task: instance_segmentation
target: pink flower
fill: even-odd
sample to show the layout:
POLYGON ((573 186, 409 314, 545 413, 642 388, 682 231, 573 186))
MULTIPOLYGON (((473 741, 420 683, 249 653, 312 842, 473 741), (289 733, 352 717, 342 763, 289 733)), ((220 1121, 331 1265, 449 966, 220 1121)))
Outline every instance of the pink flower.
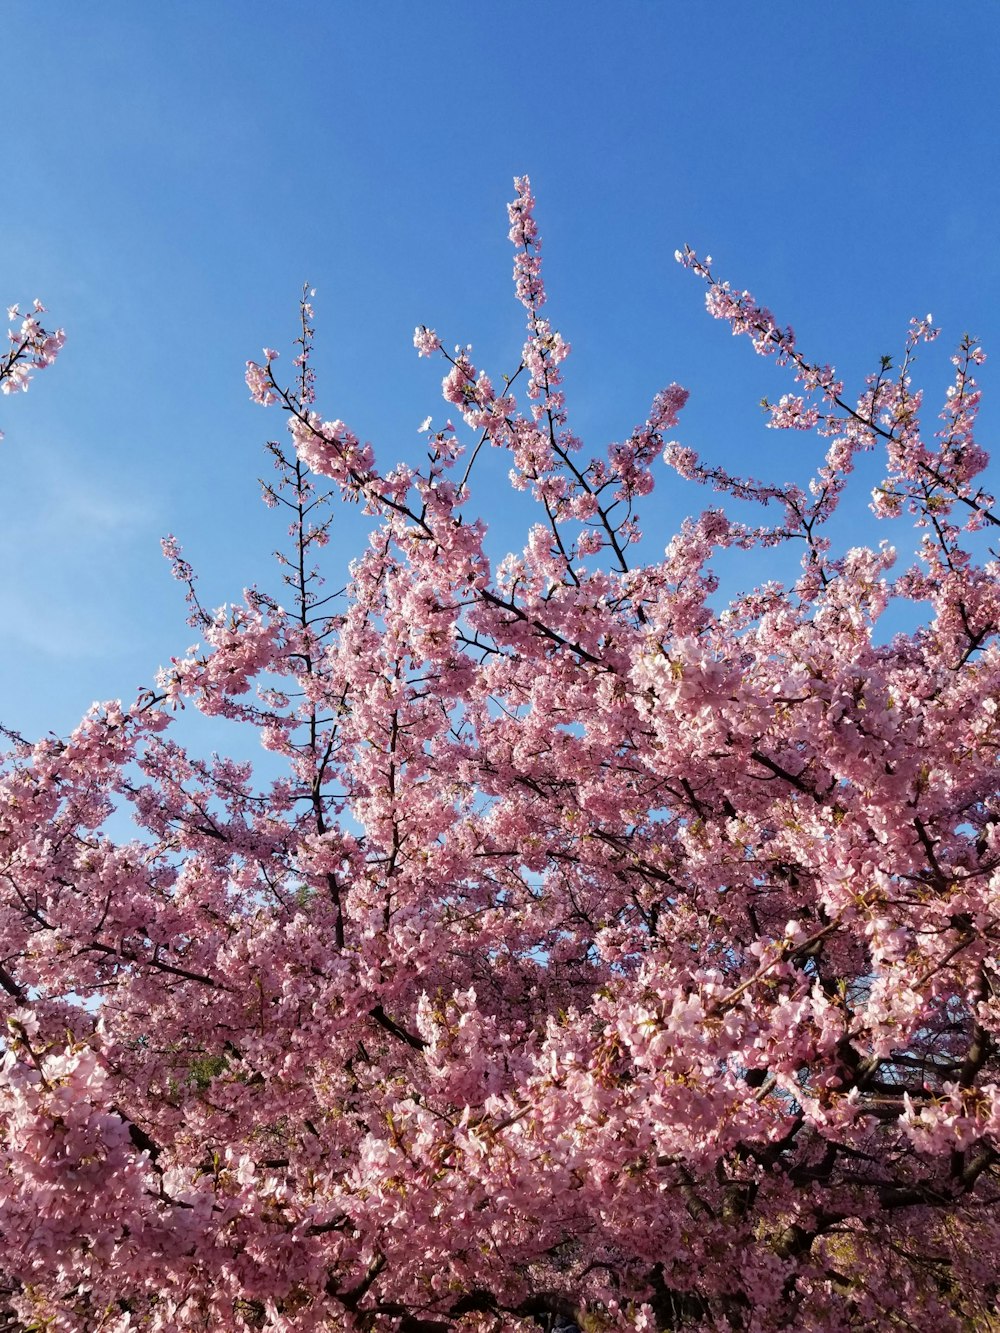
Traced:
POLYGON ((425 326, 418 326, 414 333, 413 342, 420 356, 429 356, 441 347, 441 343, 436 333, 425 326))
POLYGON ((275 402, 277 398, 268 370, 252 361, 247 360, 245 378, 252 400, 262 406, 267 406, 275 402))

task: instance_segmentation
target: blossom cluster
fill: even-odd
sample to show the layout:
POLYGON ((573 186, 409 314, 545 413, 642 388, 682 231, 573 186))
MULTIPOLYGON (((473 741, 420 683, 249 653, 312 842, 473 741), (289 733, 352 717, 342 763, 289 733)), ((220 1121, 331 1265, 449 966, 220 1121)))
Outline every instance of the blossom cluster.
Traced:
POLYGON ((23 314, 16 303, 6 309, 9 326, 7 332, 8 350, 0 356, 0 392, 6 395, 27 390, 34 371, 47 368, 53 363, 65 342, 64 330, 47 331, 39 320, 39 316, 45 313, 45 307, 36 298, 29 313, 23 314))

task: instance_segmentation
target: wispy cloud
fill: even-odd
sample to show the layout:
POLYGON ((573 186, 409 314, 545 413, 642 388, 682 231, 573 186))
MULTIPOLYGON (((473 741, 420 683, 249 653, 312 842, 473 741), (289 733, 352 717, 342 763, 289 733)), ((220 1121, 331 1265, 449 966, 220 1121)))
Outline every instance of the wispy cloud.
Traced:
POLYGON ((87 476, 77 461, 70 461, 58 450, 31 451, 31 466, 19 468, 19 476, 6 479, 12 499, 0 531, 0 614, 6 640, 34 652, 61 659, 109 655, 117 651, 128 636, 127 609, 130 571, 139 541, 153 537, 158 507, 151 497, 130 491, 115 494, 106 483, 87 476))

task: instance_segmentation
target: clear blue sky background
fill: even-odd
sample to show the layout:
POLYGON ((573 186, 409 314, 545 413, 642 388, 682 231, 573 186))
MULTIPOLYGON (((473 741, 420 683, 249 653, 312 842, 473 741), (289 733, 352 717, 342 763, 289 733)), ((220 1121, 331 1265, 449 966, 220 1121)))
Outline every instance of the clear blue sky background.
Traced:
MULTIPOLYGON (((807 474, 814 452, 806 437, 763 431, 756 403, 783 390, 773 368, 704 314, 700 285, 673 262, 674 249, 688 241, 795 327, 806 352, 839 365, 851 386, 900 344, 909 316, 932 311, 945 336, 920 367, 936 404, 948 380, 947 349, 968 328, 999 352, 997 219, 1000 202, 999 12, 994 4, 688 4, 632 0, 448 3, 174 0, 164 5, 60 0, 11 12, 4 30, 5 141, 0 218, 0 301, 43 299, 69 334, 63 358, 22 397, 0 400, 3 486, 0 719, 31 734, 68 731, 91 700, 133 693, 193 637, 158 545, 166 531, 179 535, 212 605, 235 598, 248 581, 272 582, 267 557, 278 536, 257 498, 263 443, 280 422, 247 402, 243 362, 294 337, 296 296, 304 279, 318 287, 320 407, 375 442, 385 464, 419 450, 418 422, 438 411, 440 370, 412 352, 413 325, 428 322, 450 343, 472 341, 477 361, 497 375, 517 364, 523 313, 512 300, 505 209, 514 173, 530 173, 538 196, 553 320, 575 347, 567 374, 573 425, 594 445, 628 434, 660 387, 674 379, 693 390, 678 436, 710 458, 763 475, 807 474)), ((644 524, 658 550, 680 516, 712 498, 665 475, 663 499, 644 524)), ((497 549, 516 544, 519 515, 484 472, 497 549)), ((363 539, 354 510, 340 524, 336 557, 343 564, 363 539)), ((987 445, 999 416, 989 405, 982 421, 987 445)), ((981 378, 996 396, 994 362, 981 378)))

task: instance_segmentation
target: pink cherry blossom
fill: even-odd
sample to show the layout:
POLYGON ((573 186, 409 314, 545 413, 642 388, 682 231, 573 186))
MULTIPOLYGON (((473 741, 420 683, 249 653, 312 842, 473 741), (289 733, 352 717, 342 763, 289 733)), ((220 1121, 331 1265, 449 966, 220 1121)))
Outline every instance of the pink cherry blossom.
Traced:
MULTIPOLYGON (((198 637, 135 702, 95 704, 68 738, 15 743, 0 773, 0 1235, 1 1309, 10 1327, 85 1330, 380 1330, 403 1333, 553 1330, 985 1330, 996 1317, 1000 1151, 1000 566, 980 532, 998 526, 977 426, 984 353, 972 337, 960 342, 940 416, 924 404, 913 365, 936 333, 929 316, 903 331, 898 365, 886 357, 853 391, 750 294, 724 282, 689 249, 678 257, 706 285, 709 311, 789 375, 789 390, 764 412, 816 458, 811 483, 735 474, 698 456, 683 427, 687 390, 671 383, 616 441, 589 447, 574 429, 562 372, 571 344, 549 319, 534 195, 522 176, 509 209, 516 296, 526 312, 526 341, 497 375, 420 325, 414 345, 446 361, 442 392, 455 415, 402 462, 387 458, 314 400, 312 289, 303 289, 291 384, 277 379, 275 350, 246 365, 250 397, 288 417, 263 498, 290 521, 275 585, 210 611, 175 537, 162 543, 198 637), (263 767, 185 748, 170 722, 181 707, 255 728, 268 759, 263 767), (537 509, 519 548, 493 563, 478 499, 504 471, 537 509), (639 532, 660 479, 712 487, 718 501, 639 554, 639 532), (341 502, 361 505, 372 527, 341 595, 323 585, 324 555, 341 502), (723 602, 713 564, 719 552, 752 552, 755 569, 790 541, 804 556, 789 586, 777 570, 723 602), (847 518, 869 502, 853 476, 859 451, 884 450, 886 476, 871 502, 894 540, 861 547, 847 518), (885 614, 898 599, 924 607, 919 628, 889 636, 885 614), (127 808, 138 825, 133 840, 109 832, 127 808), (483 447, 504 452, 504 467, 483 477, 483 447)), ((19 390, 62 344, 16 308, 2 387, 19 390)))
POLYGON ((420 356, 430 356, 442 346, 440 340, 434 331, 424 326, 420 326, 415 330, 413 342, 420 356))
POLYGON ((27 391, 34 371, 44 369, 52 364, 65 344, 64 330, 47 331, 34 316, 45 313, 45 307, 37 299, 33 303, 33 314, 22 317, 19 306, 15 304, 7 308, 7 318, 11 325, 7 332, 8 351, 0 356, 0 391, 5 395, 27 391))

